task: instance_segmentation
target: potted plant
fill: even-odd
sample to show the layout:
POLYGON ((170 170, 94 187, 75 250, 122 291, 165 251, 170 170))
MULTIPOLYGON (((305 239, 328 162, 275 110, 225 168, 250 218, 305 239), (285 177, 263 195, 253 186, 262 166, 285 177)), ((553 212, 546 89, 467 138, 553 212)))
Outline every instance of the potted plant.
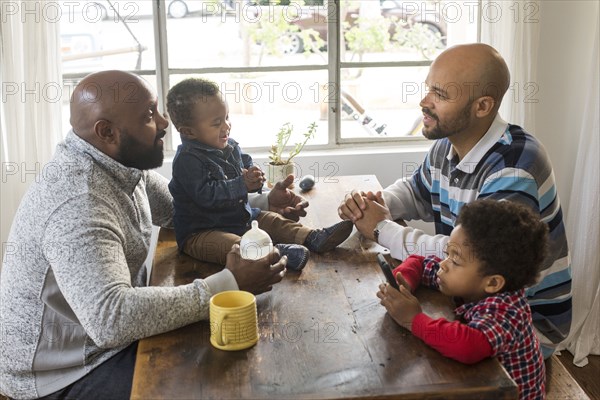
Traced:
POLYGON ((284 152, 293 133, 293 125, 288 122, 281 127, 276 136, 276 143, 272 145, 269 154, 270 163, 267 166, 267 186, 272 188, 275 183, 284 179, 290 174, 294 173, 294 164, 291 160, 301 151, 306 144, 315 134, 317 126, 316 122, 311 123, 308 127, 307 132, 303 134, 304 138, 302 142, 295 143, 292 149, 286 155, 284 152))

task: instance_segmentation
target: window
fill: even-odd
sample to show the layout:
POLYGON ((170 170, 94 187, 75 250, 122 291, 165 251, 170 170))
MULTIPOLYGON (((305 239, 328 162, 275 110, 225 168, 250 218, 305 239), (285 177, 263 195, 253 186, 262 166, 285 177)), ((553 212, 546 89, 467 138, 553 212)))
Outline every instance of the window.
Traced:
MULTIPOLYGON (((65 17, 61 19, 61 32, 64 84, 68 91, 87 73, 98 70, 115 68, 135 71, 154 84, 161 98, 165 98, 169 87, 190 76, 202 76, 218 82, 229 103, 233 137, 246 149, 264 149, 271 144, 275 134, 284 123, 292 122, 299 137, 312 122, 318 123, 317 133, 307 147, 328 148, 362 143, 421 141, 420 128, 421 113, 418 104, 424 88, 423 83, 431 60, 448 45, 477 41, 478 1, 402 0, 142 0, 90 0, 85 1, 64 1, 65 17)), ((172 129, 170 148, 174 149, 179 142, 177 131, 172 129)))

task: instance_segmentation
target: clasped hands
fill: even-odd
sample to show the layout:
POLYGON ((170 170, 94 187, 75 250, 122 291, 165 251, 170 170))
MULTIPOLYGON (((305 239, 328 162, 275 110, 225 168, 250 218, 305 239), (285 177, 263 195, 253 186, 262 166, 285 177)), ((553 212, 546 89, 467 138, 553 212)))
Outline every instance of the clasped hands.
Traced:
POLYGON ((351 193, 347 194, 338 209, 338 213, 341 218, 345 220, 351 220, 355 225, 359 232, 365 237, 371 240, 375 240, 373 232, 378 222, 386 219, 391 220, 391 214, 385 203, 381 191, 377 191, 376 193, 353 190, 351 193))

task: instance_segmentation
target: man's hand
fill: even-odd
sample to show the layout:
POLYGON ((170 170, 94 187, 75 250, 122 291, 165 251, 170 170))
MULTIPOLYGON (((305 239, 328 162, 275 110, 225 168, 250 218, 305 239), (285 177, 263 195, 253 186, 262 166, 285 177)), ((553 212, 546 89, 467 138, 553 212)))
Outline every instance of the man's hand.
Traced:
POLYGON ((242 258, 240 254, 240 248, 238 244, 235 244, 227 255, 226 266, 233 274, 240 290, 248 291, 254 294, 259 294, 271 290, 273 285, 281 281, 283 277, 283 273, 287 261, 287 257, 281 257, 277 249, 261 259, 255 260, 247 260, 242 258))
POLYGON ((377 297, 381 299, 380 305, 382 304, 395 322, 407 329, 411 330, 412 321, 416 315, 422 312, 420 304, 417 298, 411 294, 409 289, 404 286, 401 286, 399 291, 395 289, 386 283, 379 286, 377 297))
POLYGON ((261 188, 265 180, 264 172, 257 166, 252 166, 248 169, 243 169, 242 171, 244 179, 244 182, 249 193, 257 190, 261 188))
POLYGON ((366 193, 364 192, 360 192, 356 190, 352 190, 351 193, 347 194, 341 204, 338 208, 338 215, 344 220, 351 220, 355 222, 364 216, 362 212, 366 207, 365 199, 366 193))
POLYGON ((390 211, 387 207, 380 191, 376 193, 368 192, 362 197, 362 217, 354 221, 357 228, 362 235, 371 240, 375 240, 373 233, 377 223, 386 219, 390 220, 392 219, 390 211))
POLYGON ((276 183, 272 190, 268 193, 269 210, 278 213, 291 220, 296 221, 307 215, 305 208, 309 205, 307 200, 302 197, 297 195, 292 191, 287 188, 294 182, 294 175, 288 175, 285 180, 276 183))

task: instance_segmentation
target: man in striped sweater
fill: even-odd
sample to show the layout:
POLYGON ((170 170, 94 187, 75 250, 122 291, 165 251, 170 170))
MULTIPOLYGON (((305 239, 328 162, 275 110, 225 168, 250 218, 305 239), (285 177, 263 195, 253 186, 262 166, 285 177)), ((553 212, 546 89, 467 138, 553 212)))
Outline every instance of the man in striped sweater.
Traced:
POLYGON ((425 256, 433 255, 443 258, 443 252, 462 206, 477 199, 509 200, 524 204, 539 212, 541 219, 548 224, 550 235, 549 254, 544 262, 537 284, 526 289, 526 293, 533 315, 533 321, 545 357, 549 357, 560 342, 568 335, 571 321, 571 271, 566 235, 552 168, 547 153, 539 141, 520 127, 503 121, 497 113, 502 99, 509 86, 510 76, 506 63, 496 50, 486 44, 472 44, 452 47, 441 53, 432 64, 426 80, 428 90, 420 104, 423 114, 423 136, 435 141, 421 165, 410 178, 400 179, 383 191, 378 193, 355 191, 345 197, 338 211, 342 218, 352 220, 363 235, 388 248, 394 258, 404 259, 413 254, 425 256), (403 223, 411 220, 422 220, 435 223, 436 234, 432 236, 403 223))

